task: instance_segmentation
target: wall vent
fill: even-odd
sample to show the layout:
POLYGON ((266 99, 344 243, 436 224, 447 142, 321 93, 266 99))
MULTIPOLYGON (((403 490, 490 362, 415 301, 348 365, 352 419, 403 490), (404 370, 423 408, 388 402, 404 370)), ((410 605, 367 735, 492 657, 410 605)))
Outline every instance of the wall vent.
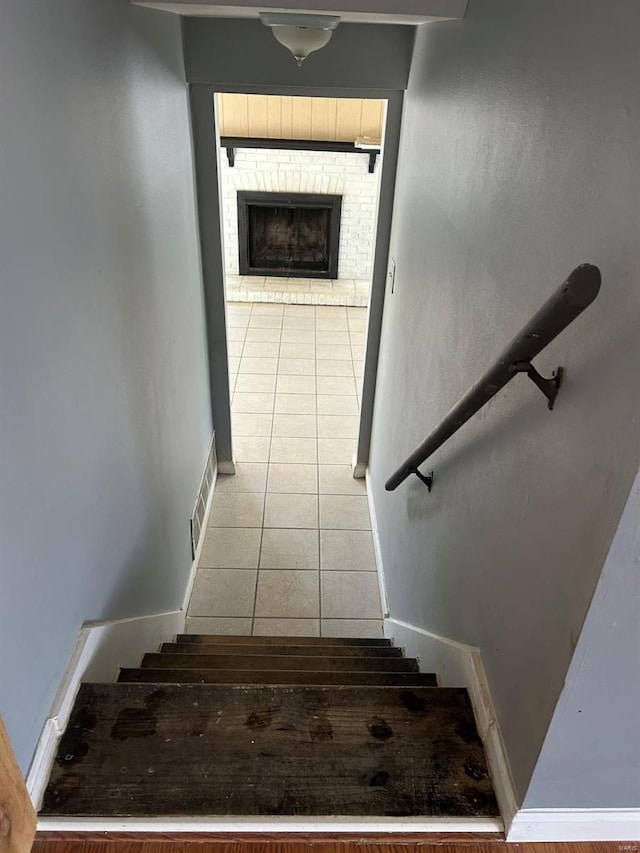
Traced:
POLYGON ((215 482, 217 470, 217 462, 215 446, 215 433, 211 441, 206 458, 204 470, 190 522, 192 553, 192 560, 195 558, 205 526, 207 505, 215 482))

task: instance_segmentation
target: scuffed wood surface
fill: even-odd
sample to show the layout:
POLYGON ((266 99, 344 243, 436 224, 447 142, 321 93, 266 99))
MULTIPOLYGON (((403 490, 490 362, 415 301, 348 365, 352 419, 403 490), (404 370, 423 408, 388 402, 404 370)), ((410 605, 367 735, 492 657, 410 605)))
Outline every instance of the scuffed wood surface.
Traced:
POLYGON ((62 740, 42 811, 46 815, 110 816, 156 816, 217 815, 498 816, 498 811, 467 693, 459 689, 348 687, 219 687, 206 685, 86 684, 81 687, 69 725, 62 740))
POLYGON ((177 654, 161 652, 144 654, 141 667, 179 669, 222 669, 234 671, 243 670, 247 672, 247 682, 252 684, 251 670, 259 670, 350 672, 361 671, 374 672, 418 672, 417 660, 405 658, 352 657, 273 655, 242 655, 207 653, 192 653, 177 654))
POLYGON ((427 686, 436 687, 437 681, 435 674, 412 672, 387 673, 383 672, 329 672, 253 670, 249 672, 242 670, 185 669, 121 668, 118 682, 139 683, 193 683, 246 685, 249 680, 254 685, 291 685, 326 686, 342 685, 349 686, 387 686, 402 687, 427 686))

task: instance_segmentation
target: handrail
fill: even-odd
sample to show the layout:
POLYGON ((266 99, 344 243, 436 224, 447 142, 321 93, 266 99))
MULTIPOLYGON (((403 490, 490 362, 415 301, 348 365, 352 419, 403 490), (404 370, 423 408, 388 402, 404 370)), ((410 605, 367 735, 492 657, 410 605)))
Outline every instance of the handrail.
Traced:
POLYGON ((431 490, 433 474, 424 475, 417 469, 428 458, 513 378, 518 373, 525 372, 548 399, 548 408, 552 409, 562 378, 562 368, 558 368, 550 379, 543 378, 530 362, 593 302, 600 290, 601 274, 597 267, 590 264, 582 264, 572 271, 567 279, 544 304, 511 342, 494 364, 484 375, 450 411, 441 422, 385 483, 386 491, 393 491, 408 477, 414 473, 431 490))

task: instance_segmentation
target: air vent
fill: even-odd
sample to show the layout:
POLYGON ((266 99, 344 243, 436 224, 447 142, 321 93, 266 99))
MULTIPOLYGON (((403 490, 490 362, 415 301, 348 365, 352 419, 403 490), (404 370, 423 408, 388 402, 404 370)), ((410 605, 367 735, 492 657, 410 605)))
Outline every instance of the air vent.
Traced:
POLYGON ((192 553, 192 558, 195 559, 205 525, 208 502, 215 480, 217 465, 215 446, 215 433, 209 447, 204 470, 190 522, 192 553))

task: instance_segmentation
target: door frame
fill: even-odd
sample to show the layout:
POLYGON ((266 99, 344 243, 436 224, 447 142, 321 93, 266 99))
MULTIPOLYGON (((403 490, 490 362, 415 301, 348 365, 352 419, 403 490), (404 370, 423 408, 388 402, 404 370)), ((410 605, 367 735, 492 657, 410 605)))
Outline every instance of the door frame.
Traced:
POLYGON ((196 190, 199 225, 213 426, 215 431, 218 469, 221 473, 234 473, 228 366, 225 283, 219 177, 221 152, 218 140, 215 94, 222 93, 277 95, 291 96, 384 99, 387 103, 383 144, 374 259, 368 313, 366 350, 364 364, 362 398, 356 450, 353 462, 354 477, 364 477, 369 456, 375 397, 375 391, 387 276, 391 228, 404 96, 404 90, 353 88, 324 88, 300 86, 273 86, 219 85, 208 83, 189 83, 189 90, 196 190))

